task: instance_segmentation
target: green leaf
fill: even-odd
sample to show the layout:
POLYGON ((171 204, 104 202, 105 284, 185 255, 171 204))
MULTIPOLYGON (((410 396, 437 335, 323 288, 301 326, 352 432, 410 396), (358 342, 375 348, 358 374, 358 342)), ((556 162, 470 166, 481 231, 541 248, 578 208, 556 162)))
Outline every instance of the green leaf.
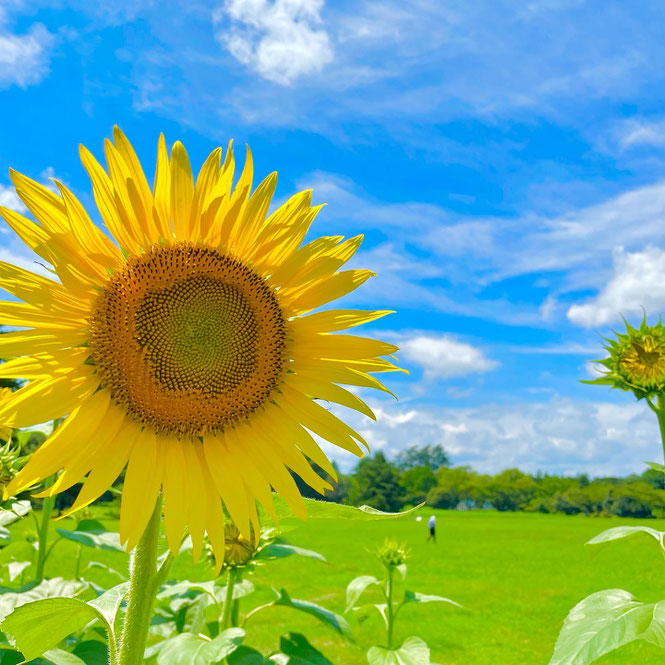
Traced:
POLYGON ((349 611, 353 608, 360 597, 369 586, 379 584, 379 580, 373 576, 365 575, 355 577, 348 585, 346 591, 346 607, 345 612, 349 611))
POLYGON ((243 639, 245 634, 243 630, 238 628, 232 628, 221 633, 215 638, 211 640, 202 636, 189 633, 182 633, 164 642, 157 658, 157 665, 207 665, 211 665, 225 658, 238 648, 243 639))
POLYGON ((8 509, 0 509, 0 545, 7 545, 10 541, 10 532, 6 527, 10 524, 21 518, 31 511, 31 504, 29 500, 14 501, 8 509))
POLYGON ((350 640, 351 634, 349 626, 346 620, 341 616, 327 609, 308 601, 293 599, 292 600, 284 588, 279 593, 279 598, 272 604, 276 606, 285 606, 309 614, 334 630, 341 635, 350 640))
POLYGON ((1 624, 2 631, 11 636, 17 649, 22 652, 26 661, 42 655, 46 651, 56 646, 69 635, 80 630, 99 616, 96 609, 76 598, 49 598, 25 604, 15 609, 1 624))
POLYGON ((96 598, 88 601, 88 605, 93 607, 103 619, 113 635, 116 618, 119 609, 129 590, 129 582, 124 582, 106 591, 96 598))
POLYGON ((660 647, 665 647, 665 601, 654 604, 647 604, 639 602, 627 591, 616 589, 609 589, 592 594, 576 605, 568 614, 558 638, 549 665, 586 665, 619 647, 642 638, 660 647))
POLYGON ((105 643, 97 640, 85 640, 85 641, 78 643, 73 650, 73 653, 77 656, 87 665, 107 665, 108 661, 108 649, 105 643))
POLYGON ((290 633, 280 638, 280 647, 281 653, 271 656, 269 660, 278 665, 333 665, 323 654, 313 647, 303 635, 296 633, 290 633))
POLYGON ((103 524, 95 520, 82 520, 73 531, 59 528, 56 531, 64 538, 91 547, 99 549, 125 552, 125 550, 120 544, 119 534, 114 532, 107 531, 103 524))
POLYGON ((65 580, 61 578, 51 578, 53 579, 43 581, 38 585, 28 590, 20 592, 10 592, 0 595, 0 623, 16 608, 28 603, 47 598, 64 597, 74 597, 86 588, 86 584, 76 581, 65 580))
POLYGON ((587 542, 586 545, 597 545, 632 536, 641 533, 645 533, 652 537, 663 547, 663 539, 665 532, 658 531, 649 527, 641 526, 619 526, 604 531, 587 542))
POLYGON ((407 590, 405 593, 402 604, 415 603, 446 602, 461 608, 462 606, 458 603, 450 599, 441 596, 424 594, 407 590))
POLYGON ((662 473, 665 473, 665 465, 653 462, 645 462, 646 465, 653 469, 662 473))
POLYGON ((8 509, 0 509, 0 526, 6 526, 21 518, 29 513, 31 509, 31 502, 28 500, 14 501, 8 509))
POLYGON ((239 646, 228 658, 228 665, 272 665, 270 660, 266 659, 259 651, 246 646, 239 646))
POLYGON ((377 646, 371 647, 367 653, 367 657, 369 665, 430 665, 430 651, 427 645, 422 639, 413 636, 406 639, 398 649, 393 650, 377 646))
POLYGON ((41 662, 47 663, 51 663, 54 665, 87 665, 85 661, 72 653, 59 649, 53 649, 44 653, 42 658, 40 658, 32 665, 36 665, 41 662))
POLYGON ((32 565, 32 561, 13 561, 6 564, 7 566, 10 581, 14 581, 25 569, 32 565))
POLYGON ((318 552, 298 547, 285 542, 276 541, 263 548, 255 558, 258 559, 269 559, 284 558, 293 555, 297 555, 305 557, 312 558, 327 562, 326 558, 318 552))

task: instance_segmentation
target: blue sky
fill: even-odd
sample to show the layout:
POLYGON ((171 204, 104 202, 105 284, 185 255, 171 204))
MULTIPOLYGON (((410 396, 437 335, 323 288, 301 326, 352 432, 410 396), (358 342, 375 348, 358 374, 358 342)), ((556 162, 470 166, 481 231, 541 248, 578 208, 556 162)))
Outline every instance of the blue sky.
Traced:
MULTIPOLYGON (((0 0, 0 204, 20 208, 7 179, 10 166, 42 181, 54 176, 68 184, 92 210, 90 184, 77 158, 79 142, 101 157, 103 140, 117 123, 129 136, 148 170, 153 168, 158 133, 184 142, 195 165, 220 143, 251 144, 257 175, 279 170, 278 199, 313 186, 315 201, 329 203, 314 225, 314 234, 366 234, 355 263, 379 273, 346 304, 398 310, 373 327, 402 346, 401 359, 411 375, 387 379, 399 402, 367 397, 379 414, 378 424, 354 420, 373 445, 391 455, 409 444, 443 443, 455 461, 490 473, 510 466, 561 473, 620 474, 641 470, 643 460, 662 460, 657 430, 647 409, 629 396, 578 383, 592 372, 588 361, 601 353, 601 336, 620 323, 620 313, 639 321, 642 306, 655 318, 665 305, 665 48, 662 34, 665 9, 660 1, 535 0, 531 2, 439 0, 395 1, 254 0, 94 2, 0 0)), ((34 261, 6 229, 0 229, 0 259, 25 264, 34 261)), ((353 462, 343 453, 338 459, 346 468, 353 462)))

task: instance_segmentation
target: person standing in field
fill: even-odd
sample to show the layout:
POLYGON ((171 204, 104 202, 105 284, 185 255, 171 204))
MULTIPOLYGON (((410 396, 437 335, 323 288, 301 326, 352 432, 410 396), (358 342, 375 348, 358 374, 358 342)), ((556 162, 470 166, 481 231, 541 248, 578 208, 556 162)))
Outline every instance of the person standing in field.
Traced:
POLYGON ((428 521, 429 535, 427 539, 427 542, 432 539, 435 544, 436 542, 436 519, 435 515, 431 515, 428 521))

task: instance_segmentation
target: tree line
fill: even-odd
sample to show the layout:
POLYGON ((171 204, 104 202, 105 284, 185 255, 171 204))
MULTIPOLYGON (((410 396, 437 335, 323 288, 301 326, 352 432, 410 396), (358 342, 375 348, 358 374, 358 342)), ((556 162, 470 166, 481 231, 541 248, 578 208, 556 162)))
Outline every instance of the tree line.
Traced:
MULTIPOLYGON (((449 456, 441 446, 413 446, 390 461, 381 451, 360 461, 351 474, 338 473, 338 481, 324 499, 352 505, 366 504, 381 510, 393 512, 425 502, 431 507, 447 509, 494 509, 500 511, 518 511, 646 518, 665 518, 665 475, 652 469, 625 477, 603 477, 591 479, 585 474, 569 477, 538 473, 531 475, 514 468, 492 475, 478 473, 468 466, 451 467, 449 456)), ((296 478, 305 496, 322 498, 310 490, 296 478)))

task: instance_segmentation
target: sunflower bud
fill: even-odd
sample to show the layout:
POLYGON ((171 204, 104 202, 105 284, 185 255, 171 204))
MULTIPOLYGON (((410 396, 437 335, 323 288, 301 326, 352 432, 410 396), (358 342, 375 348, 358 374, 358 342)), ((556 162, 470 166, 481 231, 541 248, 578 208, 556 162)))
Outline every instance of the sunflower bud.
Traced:
MULTIPOLYGON (((0 425, 0 441, 9 441, 13 431, 13 427, 0 425)), ((0 404, 6 402, 11 396, 14 392, 9 388, 0 388, 0 404)))
POLYGON ((20 446, 14 445, 8 440, 0 445, 0 489, 3 489, 15 476, 18 472, 17 464, 20 454, 20 446))
POLYGON ((598 379, 582 382, 591 384, 606 385, 626 391, 632 391, 638 399, 653 397, 665 391, 665 328, 659 321, 656 325, 648 326, 644 318, 638 330, 626 322, 626 334, 615 333, 616 339, 607 339, 608 343, 605 347, 609 354, 608 358, 594 361, 605 367, 608 371, 598 379))
POLYGON ((246 565, 253 557, 257 549, 257 545, 254 538, 247 540, 233 523, 227 523, 224 528, 225 542, 225 553, 224 564, 233 567, 240 567, 246 565))
POLYGON ((395 541, 387 539, 377 553, 378 558, 387 569, 395 568, 405 563, 405 561, 410 557, 410 551, 403 542, 400 544, 395 541))

